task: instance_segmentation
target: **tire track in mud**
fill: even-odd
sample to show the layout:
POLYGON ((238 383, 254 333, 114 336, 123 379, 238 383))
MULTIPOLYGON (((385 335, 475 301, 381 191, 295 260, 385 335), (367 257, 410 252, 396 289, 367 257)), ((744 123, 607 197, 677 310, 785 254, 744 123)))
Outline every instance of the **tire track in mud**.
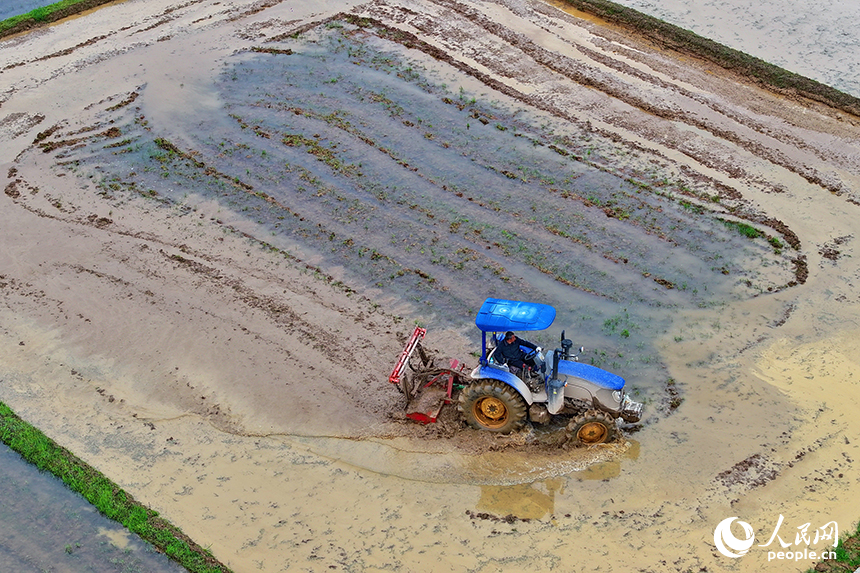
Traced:
MULTIPOLYGON (((255 190, 252 185, 217 170, 196 159, 191 153, 182 151, 173 144, 158 137, 155 141, 157 146, 191 163, 206 175, 226 182, 238 190, 260 199, 301 222, 308 222, 306 226, 319 236, 328 236, 331 243, 337 237, 343 237, 340 241, 347 244, 352 240, 350 236, 339 231, 335 225, 328 226, 317 222, 314 228, 313 222, 325 219, 317 213, 313 216, 297 211, 264 192, 255 190)), ((281 140, 289 147, 308 147, 308 153, 317 157, 320 161, 325 162, 332 157, 330 152, 319 147, 315 141, 293 134, 285 134, 281 140)), ((436 280, 429 274, 420 268, 408 266, 390 256, 374 253, 371 257, 375 260, 382 260, 394 268, 394 274, 398 276, 412 273, 432 285, 436 280)), ((385 149, 343 125, 338 127, 385 153, 391 153, 385 149)), ((326 274, 328 281, 350 293, 356 291, 326 274)), ((256 136, 267 139, 271 138, 271 134, 263 130, 257 125, 252 128, 256 136)), ((247 233, 241 233, 268 249, 279 250, 263 241, 247 233)), ((286 110, 297 115, 306 113, 299 108, 291 106, 286 110)), ((233 117, 243 130, 251 127, 237 117, 233 117)), ((411 171, 418 169, 402 162, 397 162, 400 166, 411 171)), ((351 175, 351 170, 347 168, 345 175, 351 175)), ((337 167, 335 171, 343 171, 337 167)), ((320 268, 314 271, 321 272, 320 268)))
MULTIPOLYGON (((4 193, 13 203, 40 218, 93 229, 115 236, 144 240, 141 248, 154 245, 161 259, 203 280, 188 282, 190 288, 197 290, 208 284, 207 290, 227 294, 245 308, 265 315, 269 323, 307 347, 329 357, 327 362, 352 373, 356 382, 361 380, 365 386, 378 383, 376 376, 360 365, 377 355, 369 339, 344 338, 330 325, 308 319, 307 313, 299 313, 287 297, 263 295, 247 285, 248 279, 270 285, 289 286, 289 291, 298 294, 294 285, 289 285, 279 277, 254 268, 238 266, 235 260, 210 255, 179 242, 148 232, 125 228, 111 219, 87 213, 92 206, 84 206, 73 196, 44 191, 21 175, 17 167, 11 167, 7 175, 11 180, 4 193)), ((218 221, 219 227, 249 241, 274 258, 315 277, 314 281, 325 284, 351 298, 354 306, 334 306, 317 296, 317 289, 305 287, 302 295, 349 322, 386 328, 389 335, 400 319, 381 310, 372 302, 318 267, 310 264, 250 234, 218 221)), ((114 113, 101 123, 97 122, 67 133, 63 121, 38 134, 28 150, 19 153, 19 161, 30 155, 65 155, 54 165, 64 169, 79 163, 73 157, 77 152, 87 156, 92 148, 117 149, 114 144, 104 145, 104 141, 134 134, 124 126, 116 127, 114 113), (102 130, 105 124, 115 125, 108 138, 102 130)), ((246 433, 234 420, 229 408, 192 392, 181 402, 193 412, 211 420, 221 430, 242 435, 246 433)), ((247 335, 255 336, 262 344, 273 346, 271 353, 292 366, 288 368, 312 376, 317 367, 275 339, 240 324, 233 324, 247 335)), ((157 295, 148 289, 143 290, 134 282, 93 268, 71 265, 70 269, 76 273, 85 273, 109 285, 133 291, 142 299, 156 305, 157 295)), ((396 408, 396 403, 381 404, 379 394, 365 392, 361 385, 351 384, 340 390, 346 400, 371 412, 396 408)), ((233 181, 165 140, 155 141, 156 147, 189 162, 208 176, 233 181)), ((182 216, 193 216, 193 209, 166 198, 139 191, 133 193, 164 207, 178 209, 182 216)), ((126 269, 138 272, 156 281, 164 281, 175 273, 159 272, 146 265, 137 268, 127 256, 121 261, 126 269)), ((63 299, 56 299, 50 306, 56 306, 55 320, 63 323, 63 299)), ((136 98, 128 97, 119 104, 110 105, 108 111, 117 112, 136 98)), ((204 307, 191 305, 190 309, 214 318, 218 317, 204 307)), ((233 187, 259 197, 248 184, 233 187)), ((3 286, 18 284, 14 278, 4 277, 3 286)), ((129 144, 137 135, 122 141, 129 144)), ((110 98, 100 104, 112 104, 110 98)), ((45 307, 45 299, 38 304, 45 307)))
POLYGON ((5 65, 0 72, 0 73, 17 67, 69 55, 82 48, 88 46, 95 44, 116 34, 114 33, 91 38, 84 42, 79 43, 74 46, 67 48, 30 60, 21 61, 5 65))
MULTIPOLYGON (((223 305, 231 310, 228 314, 196 302, 179 307, 182 315, 196 314, 221 324, 219 329, 255 339, 255 346, 267 348, 266 354, 287 372, 301 372, 301 377, 290 382, 297 386, 316 376, 330 381, 332 366, 350 373, 352 382, 337 389, 341 399, 362 411, 374 413, 383 420, 399 405, 383 393, 365 391, 369 387, 378 386, 378 375, 361 365, 372 362, 379 353, 372 341, 365 337, 343 336, 336 325, 326 323, 321 308, 348 323, 384 329, 389 335, 401 319, 378 308, 367 298, 338 287, 338 283, 310 265, 288 257, 276 250, 269 251, 276 261, 287 259, 288 266, 304 270, 313 278, 303 287, 275 274, 256 268, 244 266, 231 259, 211 256, 153 234, 121 230, 111 221, 90 216, 75 218, 73 213, 84 210, 70 203, 59 216, 25 203, 28 197, 17 197, 13 203, 39 217, 72 226, 94 228, 106 234, 104 252, 111 253, 112 235, 144 240, 138 249, 145 258, 116 254, 110 256, 123 267, 119 274, 111 274, 94 267, 63 263, 53 264, 54 274, 61 276, 68 270, 78 276, 85 274, 93 283, 92 291, 114 292, 113 298, 120 301, 137 300, 139 304, 154 305, 153 313, 175 313, 175 302, 153 285, 165 287, 180 281, 184 290, 212 293, 207 297, 228 298, 223 305), (311 284, 326 285, 350 298, 352 306, 333 304, 311 284), (321 368, 306 359, 309 349, 327 357, 321 368), (283 289, 283 294, 266 295, 249 286, 249 282, 263 283, 269 291, 283 289), (312 303, 318 312, 308 314, 307 305, 295 306, 295 296, 312 303), (153 256, 167 263, 173 270, 152 262, 153 256), (272 325, 283 335, 273 337, 267 331, 272 325), (290 346, 284 343, 283 336, 299 344, 290 346), (245 315, 243 308, 252 312, 256 317, 245 315), (238 311, 242 318, 230 318, 238 311), (153 243, 164 248, 148 248, 153 243), (265 317, 261 328, 260 315, 265 317)), ((48 315, 54 323, 74 329, 78 335, 104 327, 91 323, 90 316, 67 310, 67 302, 13 276, 3 275, 0 279, 0 294, 7 305, 19 312, 23 306, 40 316, 48 315)), ((185 411, 207 420, 221 431, 242 436, 259 435, 247 429, 247 422, 232 412, 230 393, 223 388, 184 384, 178 375, 172 391, 174 402, 185 411)), ((111 402, 124 403, 127 391, 104 380, 111 402)), ((248 234, 235 234, 258 245, 259 240, 248 234)), ((159 416, 139 418, 147 423, 158 423, 159 416)), ((30 186, 24 178, 17 185, 30 186)), ((270 435, 291 435, 280 431, 270 435)))
MULTIPOLYGON (((605 254, 604 255, 605 258, 609 258, 611 260, 612 258, 605 254)), ((557 277, 561 282, 565 282, 564 280, 559 277, 557 277)), ((222 178, 227 179, 227 176, 224 176, 222 173, 222 178)), ((273 201, 269 198, 266 198, 267 201, 268 199, 271 203, 273 201)), ((544 271, 542 272, 547 272, 546 270, 540 269, 544 271)), ((283 205, 280 206, 283 207, 283 205)), ((249 189, 250 191, 250 188, 249 189)))
MULTIPOLYGON (((529 105, 535 105, 532 96, 527 96, 476 71, 472 68, 453 59, 445 53, 440 54, 438 49, 429 45, 406 32, 399 30, 393 30, 385 24, 377 20, 363 18, 358 20, 346 16, 346 20, 354 23, 364 29, 370 26, 380 28, 376 33, 382 38, 392 39, 408 48, 416 48, 439 60, 444 61, 472 76, 479 78, 486 84, 529 105)), ((721 213, 731 219, 737 217, 762 224, 775 230, 795 249, 799 249, 800 244, 796 236, 782 223, 755 213, 740 213, 736 207, 718 210, 708 207, 702 208, 714 214, 721 213)), ((618 170, 587 159, 583 156, 559 148, 553 144, 549 144, 549 148, 564 156, 605 171, 609 173, 617 173, 618 170)), ((714 181, 709 181, 722 197, 737 199, 741 196, 736 190, 726 188, 724 184, 714 181)), ((608 139, 618 142, 623 141, 615 134, 608 134, 608 139)), ((697 196, 688 190, 681 190, 681 194, 692 198, 697 196)), ((558 116, 563 116, 555 108, 544 106, 543 109, 552 111, 558 116)), ((535 138, 532 144, 542 146, 546 144, 535 138)), ((708 179, 699 174, 695 174, 697 180, 708 179)), ((603 253, 605 258, 613 261, 613 256, 603 253)), ((603 209, 610 218, 614 215, 607 209, 603 209)), ((555 279, 565 282, 560 276, 555 279)), ((658 235, 662 239, 666 240, 666 236, 658 235)), ((628 224, 637 225, 633 220, 628 224)), ((645 233, 651 232, 646 228, 645 233)), ((632 147, 637 148, 635 142, 632 147)), ((582 288, 581 284, 576 287, 582 288)))
MULTIPOLYGON (((598 89, 611 97, 627 103, 649 114, 668 120, 687 124, 711 133, 719 139, 724 139, 772 163, 799 175, 811 183, 838 195, 845 193, 844 184, 828 183, 817 170, 792 162, 786 154, 738 134, 737 129, 749 129, 766 137, 771 146, 788 144, 793 147, 810 151, 824 162, 840 158, 842 164, 850 160, 846 157, 840 157, 825 147, 813 146, 787 130, 775 131, 773 127, 765 125, 750 114, 744 114, 709 98, 704 97, 680 85, 667 82, 652 73, 646 73, 626 63, 580 44, 576 44, 576 49, 589 58, 622 75, 634 77, 710 109, 734 123, 731 127, 721 128, 699 117, 693 106, 683 102, 671 106, 647 101, 643 98, 636 98, 636 90, 613 87, 613 81, 619 76, 590 77, 598 72, 586 65, 575 66, 587 70, 570 70, 571 62, 566 58, 561 65, 558 55, 538 46, 525 35, 517 34, 500 24, 489 22, 466 8, 468 17, 478 25, 521 49, 538 63, 584 85, 598 89)), ((735 179, 743 178, 766 186, 771 183, 746 173, 731 173, 735 179)), ((691 158, 709 167, 707 156, 689 154, 691 158)), ((626 55, 633 60, 637 60, 635 52, 628 51, 626 55)), ((446 4, 455 3, 450 0, 446 4)))
MULTIPOLYGON (((451 0, 434 0, 435 4, 446 8, 474 24, 476 28, 498 38, 512 49, 517 50, 535 62, 537 68, 550 69, 577 84, 599 90, 615 100, 624 102, 650 115, 698 128, 713 135, 719 140, 727 141, 774 165, 781 167, 836 195, 845 195, 849 191, 844 182, 827 177, 811 166, 791 160, 786 152, 776 148, 790 146, 812 152, 823 161, 835 159, 835 155, 824 147, 811 147, 786 130, 774 131, 747 114, 742 114, 676 84, 671 84, 611 57, 602 55, 580 44, 575 47, 579 52, 621 74, 634 77, 685 99, 669 106, 637 97, 637 91, 624 83, 618 75, 605 75, 593 66, 576 62, 539 46, 529 38, 489 19, 478 11, 451 0), (707 108, 730 121, 731 125, 724 128, 699 116, 692 102, 707 108), (743 136, 740 131, 751 130, 765 137, 768 145, 743 136)), ((688 148, 674 147, 699 164, 731 175, 735 180, 758 183, 764 187, 772 187, 771 183, 735 165, 716 162, 703 148, 697 152, 688 148)), ((460 68, 494 89, 569 121, 576 120, 559 109, 551 102, 528 96, 496 80, 488 81, 485 75, 460 62, 460 68)), ((443 42, 446 26, 438 20, 416 15, 411 18, 390 16, 389 11, 382 8, 382 13, 401 24, 408 24, 443 42)), ((518 77, 509 70, 521 68, 523 64, 499 66, 499 60, 487 56, 498 51, 488 47, 483 50, 474 48, 469 51, 469 56, 503 76, 518 77)), ((656 132, 642 133, 649 140, 673 148, 673 140, 656 132)), ((427 50, 427 43, 411 40, 406 46, 427 50)), ((486 35, 477 32, 468 36, 473 41, 486 42, 486 35)), ((642 129, 629 125, 631 132, 640 134, 642 129)), ((638 148, 640 152, 655 153, 654 149, 638 148)), ((432 56, 442 59, 437 50, 430 50, 432 56)), ((375 20, 376 25, 388 27, 383 21, 375 20)), ((701 173, 713 184, 715 180, 701 173)), ((453 58, 445 53, 450 64, 453 58)), ((625 140, 626 145, 637 146, 625 140)))
MULTIPOLYGON (((332 125, 391 158, 396 165, 433 185, 437 192, 448 197, 451 202, 458 205, 456 212, 468 220, 481 220, 484 213, 499 211, 496 207, 479 198, 465 197, 462 191, 451 189, 421 172, 419 168, 399 158, 395 152, 368 136, 346 121, 333 121, 332 125)), ((542 245, 539 250, 550 248, 554 238, 563 238, 585 246, 597 258, 601 258, 617 263, 626 263, 606 250, 601 251, 598 247, 578 238, 570 237, 550 226, 538 229, 516 222, 508 223, 508 230, 522 237, 532 237, 527 241, 532 244, 542 245)), ((471 243, 480 250, 469 250, 463 253, 473 260, 479 260, 481 266, 501 269, 497 257, 488 256, 485 251, 495 247, 510 254, 504 245, 483 237, 479 234, 467 234, 462 237, 467 243, 471 243)), ((323 154, 315 140, 309 140, 301 136, 287 134, 282 138, 290 147, 305 146, 310 153, 325 163, 328 156, 323 154), (286 140, 298 139, 295 143, 286 140)), ((533 265, 541 272, 561 283, 598 296, 606 295, 558 275, 544 265, 533 265)), ((264 107, 268 109, 278 109, 320 121, 328 121, 318 114, 286 102, 281 106, 266 103, 264 107)), ((436 219, 432 211, 417 204, 411 204, 408 209, 422 214, 431 219, 436 219)), ((418 268, 402 267, 403 272, 412 272, 432 282, 436 280, 418 268)), ((252 128, 255 134, 266 139, 273 136, 256 125, 252 128)), ((644 232, 671 243, 672 239, 643 227, 644 232)), ((302 216, 272 199, 266 199, 297 217, 302 216)), ((466 106, 443 97, 445 103, 456 106, 462 111, 466 106)), ((571 199, 581 202, 586 208, 595 206, 579 196, 571 199)), ((610 218, 617 216, 609 207, 601 209, 610 218)), ((243 130, 251 127, 236 117, 243 130)), ((515 174, 503 170, 505 177, 518 178, 515 174)), ((485 117, 475 110, 472 116, 481 119, 485 117)), ((389 262, 398 264, 393 258, 386 256, 389 262)), ((486 165, 486 169, 495 170, 494 166, 486 165)), ((545 145, 535 140, 532 145, 545 145)), ((619 269, 618 274, 626 273, 625 269, 619 269)), ((400 218, 406 218, 409 214, 404 212, 400 218)), ((567 153, 555 147, 563 156, 567 153)), ((404 119, 404 124, 413 124, 404 119)), ((321 227, 322 232, 328 231, 321 227)), ((632 277, 625 278, 628 282, 632 277)))
MULTIPOLYGON (((192 0, 182 5, 169 7, 160 14, 150 17, 156 19, 155 23, 143 28, 136 28, 137 24, 125 25, 110 33, 92 37, 75 45, 27 60, 23 60, 8 64, 0 69, 0 73, 7 70, 22 66, 70 55, 86 47, 94 45, 107 39, 132 30, 131 35, 158 28, 174 20, 178 17, 175 12, 184 8, 207 1, 208 0, 192 0)), ((76 13, 106 4, 114 0, 100 0, 95 2, 78 4, 72 7, 72 12, 59 12, 56 19, 60 20, 76 13)))
MULTIPOLYGON (((265 295, 255 290, 235 275, 235 265, 215 267, 179 254, 170 254, 160 251, 161 255, 178 266, 203 279, 216 291, 231 290, 234 298, 247 308, 261 312, 277 329, 288 334, 290 338, 299 341, 303 347, 312 349, 327 357, 328 361, 348 371, 354 378, 353 383, 339 386, 338 391, 346 402, 371 411, 378 411, 381 407, 374 395, 370 395, 354 381, 361 380, 365 386, 377 385, 378 381, 374 375, 361 367, 363 349, 369 349, 373 353, 373 343, 367 338, 345 338, 338 330, 316 316, 300 311, 287 297, 265 295)), ((306 378, 315 378, 320 370, 299 353, 288 349, 278 340, 242 326, 240 330, 273 347, 273 352, 285 361, 286 370, 292 369, 303 374, 296 384, 302 384, 306 378)), ((359 325, 371 323, 364 311, 342 306, 334 306, 317 296, 314 290, 306 290, 303 294, 317 305, 359 325)), ((242 269, 246 275, 273 285, 283 285, 283 281, 273 275, 263 275, 258 269, 242 269)), ((399 319, 378 309, 372 315, 383 324, 374 326, 390 329, 394 328, 399 319)), ((324 276, 317 279, 337 289, 338 285, 329 278, 324 276)), ((234 434, 253 435, 242 429, 233 427, 229 431, 234 434)), ((386 411, 397 408, 396 400, 387 405, 386 411)), ((367 298, 359 297, 366 306, 372 304, 367 298)), ((347 286, 346 295, 350 294, 347 286)))
MULTIPOLYGON (((22 59, 5 64, 0 70, 0 74, 11 69, 72 55, 88 47, 101 44, 105 47, 97 55, 89 57, 88 64, 101 59, 107 59, 111 48, 105 45, 105 40, 129 37, 153 31, 194 15, 194 8, 203 9, 212 0, 188 0, 183 3, 168 6, 156 14, 149 15, 143 22, 133 22, 119 27, 105 34, 95 36, 70 46, 28 59, 22 59)), ((236 22, 278 5, 285 0, 260 0, 249 5, 236 7, 231 5, 225 6, 224 10, 192 21, 196 25, 206 21, 211 25, 217 24, 219 16, 229 22, 236 22)), ((48 21, 25 21, 18 27, 6 31, 7 35, 40 28, 88 10, 104 7, 115 0, 92 0, 79 2, 70 7, 52 13, 48 21)), ((165 41, 171 38, 169 34, 153 39, 144 42, 165 41)), ((78 66, 83 64, 69 65, 69 71, 73 71, 78 66)), ((63 73, 58 70, 56 74, 63 73)))
MULTIPOLYGON (((666 120, 685 122, 708 131, 719 138, 733 140, 743 147, 732 131, 713 127, 703 121, 690 123, 688 114, 680 115, 631 97, 629 88, 610 88, 609 82, 593 78, 583 71, 576 72, 553 61, 554 54, 535 46, 524 36, 510 32, 502 26, 474 15, 486 31, 508 41, 529 56, 539 55, 535 62, 554 70, 581 85, 598 89, 610 96, 666 120)), ((576 117, 561 111, 556 105, 539 96, 529 96, 504 83, 473 68, 419 39, 410 33, 390 26, 379 19, 363 17, 358 19, 349 15, 337 15, 362 27, 372 25, 391 32, 383 35, 409 48, 417 49, 464 72, 497 91, 573 124, 581 124, 576 117)), ((721 199, 743 204, 743 211, 736 206, 729 207, 733 215, 753 222, 763 222, 782 235, 793 248, 799 250, 800 244, 795 234, 782 222, 775 221, 753 210, 740 191, 703 173, 687 174, 691 178, 717 191, 721 199)), ((715 171, 729 173, 734 179, 757 183, 770 187, 770 182, 754 177, 732 164, 717 161, 702 153, 694 154, 690 150, 679 147, 677 149, 698 163, 715 171)), ((667 156, 654 149, 626 139, 616 132, 593 126, 589 123, 587 128, 595 133, 647 155, 657 155, 667 161, 667 156)), ((647 140, 664 144, 671 148, 672 139, 655 133, 639 133, 647 140)), ((420 31, 431 34, 436 26, 441 31, 441 24, 422 17, 420 31)), ((610 173, 619 172, 617 168, 587 160, 575 154, 574 158, 610 173)), ((767 159, 766 147, 747 142, 752 153, 755 147, 763 158, 767 159)), ((817 176, 803 176, 812 183, 828 188, 817 176)), ((645 74, 637 74, 665 88, 669 85, 645 74)), ((697 194, 687 191, 681 193, 701 200, 697 194)), ((786 166, 790 163, 786 160, 774 164, 786 166)), ((495 61, 487 59, 482 62, 488 66, 495 61)), ((833 193, 842 194, 840 183, 839 191, 833 193)), ((513 76, 509 72, 501 75, 513 76)), ((632 127, 631 132, 639 131, 632 127)), ((569 152, 561 152, 569 156, 569 152)))
MULTIPOLYGON (((420 172, 418 168, 405 161, 397 159, 390 149, 376 143, 370 138, 351 128, 343 122, 334 122, 336 128, 356 138, 392 159, 397 167, 429 183, 448 197, 460 202, 460 206, 456 210, 459 216, 464 216, 480 208, 489 208, 478 199, 464 197, 463 193, 448 189, 420 172)), ((394 276, 402 276, 409 273, 414 273, 432 285, 436 282, 435 278, 421 269, 422 262, 401 251, 394 254, 382 254, 374 248, 370 259, 377 261, 385 261, 394 267, 394 276)), ((411 236, 422 234, 423 224, 416 221, 413 215, 418 213, 432 220, 436 220, 438 215, 416 203, 410 203, 406 209, 399 205, 394 208, 401 214, 397 219, 398 225, 411 225, 415 230, 407 233, 411 236)), ((283 138, 289 147, 306 149, 308 153, 324 163, 328 162, 329 152, 322 149, 314 142, 300 135, 282 133, 283 138)), ((331 241, 352 245, 353 239, 350 233, 339 230, 336 223, 327 227, 318 222, 315 234, 321 236, 328 234, 331 241)), ((484 253, 467 248, 461 252, 470 258, 479 257, 483 268, 492 270, 493 274, 499 275, 505 271, 494 258, 487 257, 484 253)), ((326 214, 312 209, 303 215, 295 214, 301 221, 308 219, 313 221, 326 220, 326 214)), ((477 244, 484 249, 490 249, 490 243, 477 236, 463 235, 466 243, 477 244)), ((291 113, 321 120, 319 116, 290 105, 285 108, 291 113)), ((254 130, 257 135, 266 139, 271 138, 271 134, 255 126, 254 130)), ((376 203, 372 197, 364 195, 365 202, 376 203)), ((459 224, 455 221, 451 223, 451 234, 459 224)), ((430 243, 435 243, 440 235, 436 235, 430 243)), ((358 258, 362 256, 360 251, 366 247, 359 247, 358 258)), ((331 191, 322 190, 317 196, 331 191)), ((493 246, 503 248, 497 241, 493 246)), ((539 269, 551 275, 550 271, 539 269)), ((565 282, 559 276, 555 279, 565 282)), ((341 170, 335 166, 335 171, 341 170)))
MULTIPOLYGON (((289 306, 274 298, 260 295, 245 285, 242 281, 219 269, 216 264, 228 265, 228 261, 214 258, 199 251, 191 250, 185 245, 167 241, 151 234, 121 229, 110 219, 93 214, 77 217, 68 216, 78 210, 73 205, 65 206, 66 216, 53 215, 41 208, 30 205, 21 194, 21 188, 33 192, 36 188, 23 179, 17 178, 7 186, 5 194, 19 206, 39 217, 101 230, 111 234, 140 239, 166 247, 177 252, 167 252, 161 248, 157 250, 163 258, 221 288, 230 288, 247 307, 263 311, 275 324, 313 342, 313 347, 321 351, 331 352, 335 361, 346 367, 355 363, 349 358, 348 347, 343 345, 336 333, 318 331, 318 326, 306 320, 289 306), (205 264, 196 259, 201 259, 210 264, 205 264)), ((349 295, 354 295, 366 304, 370 301, 322 270, 262 241, 250 234, 233 229, 234 233, 258 244, 263 249, 274 253, 293 264, 319 276, 321 281, 349 295)), ((72 266, 77 272, 86 272, 115 284, 121 284, 127 288, 136 288, 133 283, 115 276, 111 276, 94 269, 72 266)), ((358 322, 365 321, 364 314, 345 307, 339 307, 333 310, 358 322)), ((252 269, 243 269, 248 275, 260 272, 252 269)), ((9 174, 17 175, 16 169, 9 174)), ((385 312, 378 311, 382 317, 385 312)), ((222 224, 225 229, 231 228, 222 224)))

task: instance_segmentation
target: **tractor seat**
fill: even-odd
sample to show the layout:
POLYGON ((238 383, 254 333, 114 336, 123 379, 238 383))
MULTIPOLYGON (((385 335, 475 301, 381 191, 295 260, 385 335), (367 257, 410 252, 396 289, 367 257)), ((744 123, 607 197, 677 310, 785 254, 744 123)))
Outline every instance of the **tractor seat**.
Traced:
POLYGON ((496 361, 494 357, 495 352, 497 347, 493 347, 493 348, 489 353, 487 357, 488 365, 495 368, 506 371, 511 371, 507 364, 503 364, 496 361))

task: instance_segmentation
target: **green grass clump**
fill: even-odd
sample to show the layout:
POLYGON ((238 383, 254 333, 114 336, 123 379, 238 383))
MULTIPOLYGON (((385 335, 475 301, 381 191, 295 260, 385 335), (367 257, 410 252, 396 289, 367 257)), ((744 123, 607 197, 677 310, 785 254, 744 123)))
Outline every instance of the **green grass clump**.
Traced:
POLYGON ((727 228, 735 230, 740 234, 750 239, 754 239, 765 236, 765 233, 754 227, 749 224, 731 221, 723 221, 723 222, 727 228))
POLYGON ((25 14, 9 18, 0 22, 0 37, 2 37, 20 32, 68 17, 86 10, 90 9, 115 0, 61 0, 51 5, 37 8, 25 14))
POLYGON ((121 524, 164 553, 192 573, 230 573, 229 569, 183 533, 152 510, 141 504, 102 474, 50 439, 39 430, 20 418, 6 405, 0 402, 0 440, 42 471, 48 472, 64 482, 71 490, 79 493, 105 516, 121 524))
POLYGON ((31 17, 38 22, 48 22, 52 13, 49 7, 41 7, 31 11, 27 15, 31 17))

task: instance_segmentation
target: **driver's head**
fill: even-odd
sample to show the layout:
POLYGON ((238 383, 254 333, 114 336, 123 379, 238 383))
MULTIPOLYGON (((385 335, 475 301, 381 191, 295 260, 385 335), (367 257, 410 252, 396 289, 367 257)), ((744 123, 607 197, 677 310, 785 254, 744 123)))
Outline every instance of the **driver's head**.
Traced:
POLYGON ((516 337, 515 336, 513 332, 509 331, 505 333, 505 338, 506 342, 510 343, 514 341, 516 337))

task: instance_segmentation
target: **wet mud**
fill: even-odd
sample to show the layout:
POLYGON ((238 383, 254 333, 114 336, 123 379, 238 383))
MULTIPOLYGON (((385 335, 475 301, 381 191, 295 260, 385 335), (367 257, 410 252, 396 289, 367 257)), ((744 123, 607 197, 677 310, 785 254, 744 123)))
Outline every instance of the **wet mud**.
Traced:
MULTIPOLYGON (((834 397, 854 393, 852 340, 857 314, 854 214, 860 188, 858 118, 816 103, 776 95, 542 3, 381 2, 303 6, 293 2, 171 3, 113 5, 77 21, 5 42, 0 67, 8 86, 0 96, 3 187, 0 218, 10 237, 0 259, 3 401, 159 511, 235 570, 426 568, 443 561, 458 569, 540 571, 563 566, 570 554, 589 554, 589 570, 731 570, 732 564, 712 547, 714 526, 727 516, 741 515, 763 532, 783 513, 789 525, 836 519, 847 529, 856 517, 835 500, 854 493, 851 409, 834 397), (582 359, 623 376, 646 416, 616 444, 588 449, 559 449, 550 427, 499 436, 468 430, 450 406, 438 425, 420 426, 403 419, 404 398, 385 380, 415 322, 427 326, 430 349, 474 364, 480 341, 473 314, 487 296, 541 301, 558 308, 556 324, 530 339, 552 348, 561 333, 587 349, 582 359)), ((779 570, 762 549, 743 558, 761 570, 779 570)))

